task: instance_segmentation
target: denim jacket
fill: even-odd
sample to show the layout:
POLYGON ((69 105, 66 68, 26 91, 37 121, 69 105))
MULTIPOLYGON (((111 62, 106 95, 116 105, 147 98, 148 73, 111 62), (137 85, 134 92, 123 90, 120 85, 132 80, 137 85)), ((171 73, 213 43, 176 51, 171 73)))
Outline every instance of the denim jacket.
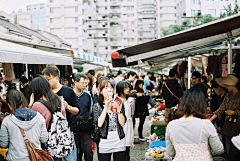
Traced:
MULTIPOLYGON (((100 138, 105 139, 107 139, 108 134, 109 118, 108 114, 106 114, 106 117, 104 122, 102 126, 102 127, 97 128, 99 129, 99 132, 100 138)), ((98 126, 98 119, 100 116, 103 110, 103 106, 102 108, 97 102, 96 105, 95 103, 93 107, 94 121, 94 126, 98 126)), ((120 140, 124 138, 125 136, 125 134, 123 128, 118 121, 117 122, 117 130, 120 140)), ((123 114, 123 116, 125 117, 125 121, 126 123, 126 119, 124 106, 123 105, 121 110, 123 114)), ((117 120, 118 120, 118 114, 117 116, 117 120)))

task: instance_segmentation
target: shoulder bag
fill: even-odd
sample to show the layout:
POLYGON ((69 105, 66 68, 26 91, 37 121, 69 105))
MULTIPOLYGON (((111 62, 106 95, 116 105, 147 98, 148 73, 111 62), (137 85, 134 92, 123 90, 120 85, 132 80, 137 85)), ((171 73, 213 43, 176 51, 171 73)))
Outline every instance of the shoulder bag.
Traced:
POLYGON ((24 141, 26 145, 28 152, 30 161, 54 161, 50 153, 46 151, 38 149, 36 149, 34 145, 26 138, 25 139, 26 135, 24 131, 24 130, 19 127, 19 128, 24 139, 24 141))
MULTIPOLYGON (((177 119, 183 116, 182 112, 180 112, 179 108, 178 110, 179 104, 178 102, 177 108, 175 108, 171 109, 169 116, 169 121, 176 119, 177 119)), ((169 88, 167 85, 167 83, 164 84, 167 89, 171 94, 173 96, 179 101, 180 101, 180 98, 173 93, 169 88)))
POLYGON ((221 130, 221 134, 224 136, 231 137, 239 135, 240 131, 240 120, 238 114, 237 116, 237 112, 235 115, 231 116, 227 116, 225 121, 221 130))

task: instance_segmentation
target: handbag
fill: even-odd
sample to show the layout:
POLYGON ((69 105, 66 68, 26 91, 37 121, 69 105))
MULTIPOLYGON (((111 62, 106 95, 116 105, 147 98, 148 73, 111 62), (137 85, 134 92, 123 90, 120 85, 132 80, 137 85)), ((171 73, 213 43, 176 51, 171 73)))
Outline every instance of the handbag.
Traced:
POLYGON ((221 134, 224 136, 231 137, 239 135, 240 131, 240 120, 238 115, 236 114, 232 116, 227 116, 225 121, 221 130, 221 134))
POLYGON ((46 151, 38 149, 36 149, 34 145, 26 138, 25 139, 26 135, 24 131, 24 130, 19 127, 19 128, 24 139, 24 141, 26 145, 28 152, 30 161, 54 161, 50 153, 46 151))
POLYGON ((91 116, 79 116, 76 121, 78 129, 82 130, 91 129, 93 126, 93 117, 91 116))

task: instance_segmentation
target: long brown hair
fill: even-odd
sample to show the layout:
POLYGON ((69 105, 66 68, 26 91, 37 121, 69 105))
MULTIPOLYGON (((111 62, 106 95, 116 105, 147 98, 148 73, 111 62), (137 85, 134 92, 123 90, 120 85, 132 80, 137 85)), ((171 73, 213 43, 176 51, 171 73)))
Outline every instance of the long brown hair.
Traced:
POLYGON ((98 89, 98 93, 99 91, 98 96, 98 102, 100 105, 102 107, 104 103, 104 97, 101 93, 103 89, 107 86, 109 85, 107 84, 110 84, 114 90, 114 87, 111 81, 109 80, 103 80, 100 84, 99 82, 98 89))
POLYGON ((12 108, 12 110, 11 108, 13 114, 15 113, 16 109, 21 108, 26 108, 28 104, 26 99, 22 93, 23 92, 21 92, 17 90, 13 89, 7 92, 6 101, 12 108))

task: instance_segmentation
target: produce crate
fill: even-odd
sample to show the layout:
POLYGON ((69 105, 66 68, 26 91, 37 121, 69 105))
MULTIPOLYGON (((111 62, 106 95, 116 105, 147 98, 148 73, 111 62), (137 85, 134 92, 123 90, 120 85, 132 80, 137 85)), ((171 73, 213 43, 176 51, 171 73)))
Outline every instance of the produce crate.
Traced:
POLYGON ((151 148, 158 147, 162 147, 166 148, 166 142, 164 141, 154 141, 150 143, 149 146, 151 148))
POLYGON ((151 134, 156 133, 156 135, 160 138, 158 139, 165 140, 166 125, 151 125, 151 134))

